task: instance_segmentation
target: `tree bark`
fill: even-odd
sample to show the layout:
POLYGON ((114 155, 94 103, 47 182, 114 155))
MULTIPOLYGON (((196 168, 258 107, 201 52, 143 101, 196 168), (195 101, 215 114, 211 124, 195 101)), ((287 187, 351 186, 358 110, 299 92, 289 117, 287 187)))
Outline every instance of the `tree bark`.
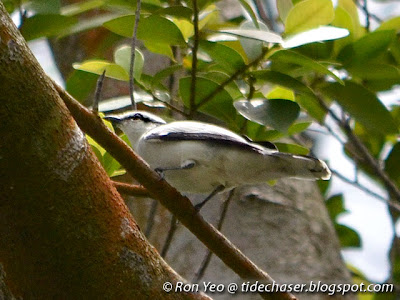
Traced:
MULTIPOLYGON (((167 281, 174 283, 183 280, 169 267, 145 238, 88 145, 84 135, 78 127, 7 14, 2 3, 0 5, 0 134, 2 138, 0 142, 0 259, 1 277, 14 296, 30 299, 115 299, 209 299, 202 294, 182 293, 165 293, 162 289, 162 284, 167 281)), ((6 290, 1 284, 1 292, 6 290)))

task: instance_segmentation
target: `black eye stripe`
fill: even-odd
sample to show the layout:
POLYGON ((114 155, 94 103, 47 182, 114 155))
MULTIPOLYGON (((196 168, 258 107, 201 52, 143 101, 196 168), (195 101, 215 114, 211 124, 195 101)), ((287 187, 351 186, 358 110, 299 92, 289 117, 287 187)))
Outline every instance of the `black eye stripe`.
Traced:
POLYGON ((140 113, 136 113, 128 117, 127 118, 127 119, 140 120, 141 120, 146 123, 157 123, 164 124, 156 120, 155 120, 144 115, 140 113))

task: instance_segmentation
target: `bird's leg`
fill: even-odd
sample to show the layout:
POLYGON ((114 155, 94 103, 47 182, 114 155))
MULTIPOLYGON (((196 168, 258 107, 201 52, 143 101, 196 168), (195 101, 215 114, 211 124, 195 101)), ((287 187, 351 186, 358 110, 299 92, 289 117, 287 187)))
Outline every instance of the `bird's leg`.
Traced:
POLYGON ((161 178, 164 178, 164 173, 165 171, 178 170, 182 170, 189 169, 193 168, 196 164, 194 160, 185 160, 180 166, 176 167, 167 167, 161 168, 163 167, 158 167, 154 169, 156 172, 160 174, 161 178))
POLYGON ((223 185, 218 185, 203 201, 199 203, 194 206, 196 210, 196 211, 200 211, 201 208, 212 198, 217 194, 225 189, 225 186, 223 185))

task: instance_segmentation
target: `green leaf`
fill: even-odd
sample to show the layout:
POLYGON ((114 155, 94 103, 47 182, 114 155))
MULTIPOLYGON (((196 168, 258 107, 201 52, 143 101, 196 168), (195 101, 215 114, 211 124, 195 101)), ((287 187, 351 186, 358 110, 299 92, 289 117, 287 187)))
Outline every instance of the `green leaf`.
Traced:
POLYGON ((93 91, 96 85, 98 77, 97 75, 83 71, 78 70, 74 70, 67 80, 66 85, 66 91, 70 94, 76 99, 82 103, 83 103, 93 91))
POLYGON ((338 224, 337 221, 338 216, 339 216, 347 211, 344 205, 343 194, 332 195, 326 202, 326 204, 330 217, 334 221, 335 229, 337 233, 342 247, 361 247, 361 240, 359 234, 351 228, 341 224, 338 224))
POLYGON ((335 224, 335 229, 339 238, 340 243, 343 248, 352 247, 356 248, 361 247, 361 239, 358 233, 353 229, 344 225, 340 224, 335 224))
POLYGON ((127 81, 129 80, 129 74, 124 68, 119 65, 107 61, 101 60, 90 60, 82 63, 76 63, 72 65, 75 69, 84 71, 100 75, 101 75, 105 69, 106 71, 105 75, 108 77, 113 78, 118 80, 127 81))
POLYGON ((302 108, 306 110, 308 114, 320 123, 322 123, 326 115, 326 111, 322 108, 317 98, 314 96, 307 94, 300 94, 296 96, 296 101, 302 108))
POLYGON ((373 60, 388 50, 389 47, 395 36, 395 31, 391 30, 383 30, 369 33, 353 43, 348 45, 339 53, 338 58, 341 61, 347 64, 360 64, 365 62, 369 60, 373 60))
POLYGON ((121 167, 120 163, 115 159, 107 152, 103 155, 103 166, 107 173, 111 178, 115 172, 115 171, 119 170, 121 167))
POLYGON ((282 46, 287 49, 296 47, 312 43, 317 42, 332 40, 336 40, 345 37, 349 35, 349 31, 347 29, 330 26, 320 26, 320 27, 303 32, 297 34, 291 35, 284 39, 282 46))
POLYGON ((79 18, 78 22, 71 26, 67 27, 63 30, 58 33, 57 37, 60 38, 65 36, 79 33, 85 31, 100 27, 104 24, 103 23, 115 18, 117 16, 114 14, 103 14, 101 15, 87 18, 83 19, 84 18, 79 18))
POLYGON ((330 186, 330 184, 332 180, 319 180, 318 179, 317 184, 322 195, 324 196, 326 195, 328 190, 330 186))
MULTIPOLYGON (((380 155, 384 146, 386 142, 386 140, 384 136, 380 135, 375 135, 365 129, 366 128, 359 123, 360 122, 355 122, 353 129, 354 134, 358 137, 369 151, 372 156, 378 160, 380 160, 380 155)), ((357 151, 352 145, 348 143, 345 145, 346 151, 351 151, 356 153, 357 151)), ((362 163, 358 165, 360 166, 358 167, 362 167, 362 163)), ((374 173, 373 171, 370 173, 374 173)), ((370 170, 365 170, 368 171, 370 170)))
POLYGON ((47 1, 41 0, 33 0, 28 3, 27 9, 35 11, 36 14, 42 14, 44 15, 49 14, 58 14, 60 11, 61 5, 60 0, 45 0, 47 1))
POLYGON ((252 21, 255 28, 260 29, 259 22, 258 24, 258 19, 255 13, 252 8, 246 0, 239 0, 240 3, 243 8, 249 15, 252 21))
POLYGON ((281 153, 282 152, 296 154, 301 155, 305 155, 309 154, 309 149, 305 147, 296 144, 278 143, 274 143, 275 145, 281 153))
POLYGON ((152 52, 158 54, 163 55, 168 57, 173 61, 175 61, 174 55, 172 49, 170 45, 163 43, 152 42, 148 41, 144 41, 144 44, 147 49, 152 52))
POLYGON ((313 122, 298 122, 300 123, 296 123, 292 124, 288 130, 288 134, 291 135, 289 136, 297 134, 306 130, 312 123, 313 122))
POLYGON ((305 0, 298 3, 289 11, 285 24, 285 31, 287 34, 291 34, 300 32, 317 27, 321 25, 326 25, 333 21, 334 17, 334 12, 333 5, 331 0, 305 0))
POLYGON ((385 170, 391 179, 395 181, 397 185, 400 185, 400 167, 399 169, 400 163, 400 142, 397 142, 392 148, 388 156, 385 161, 385 170))
POLYGON ((199 16, 199 30, 202 30, 205 26, 214 22, 218 20, 219 18, 219 9, 217 8, 215 4, 210 4, 202 10, 200 11, 199 16))
POLYGON ((38 14, 26 19, 25 20, 20 29, 22 34, 27 41, 36 39, 42 37, 49 37, 56 36, 76 24, 77 20, 73 17, 69 17, 56 14, 38 14))
POLYGON ((330 217, 332 220, 336 220, 339 215, 348 211, 345 209, 343 195, 341 194, 336 194, 327 199, 325 203, 329 213, 330 217))
POLYGON ((194 34, 194 28, 193 24, 189 21, 184 19, 178 19, 174 18, 173 21, 175 24, 180 30, 186 42, 188 42, 189 38, 193 36, 194 34))
POLYGON ((277 7, 279 14, 281 20, 285 23, 290 10, 291 10, 293 6, 293 2, 290 0, 277 0, 276 3, 277 3, 277 7))
POLYGON ((154 14, 165 15, 166 15, 178 18, 183 18, 187 20, 191 20, 193 14, 193 10, 190 8, 185 6, 181 6, 175 5, 177 6, 171 6, 157 10, 154 14))
POLYGON ((400 16, 397 16, 381 23, 379 27, 375 30, 377 31, 382 30, 394 30, 399 31, 400 29, 400 16))
POLYGON ((216 43, 215 42, 201 41, 199 45, 199 49, 207 53, 213 60, 221 65, 224 69, 230 73, 234 73, 245 65, 245 63, 241 55, 237 52, 231 48, 222 44, 216 43))
POLYGON ((362 64, 351 65, 347 69, 352 75, 365 80, 388 80, 386 81, 392 80, 396 82, 400 83, 400 73, 399 69, 393 66, 388 64, 378 63, 366 63, 362 64))
POLYGON ((238 112, 246 118, 260 124, 269 126, 281 132, 286 132, 293 122, 298 118, 300 110, 298 104, 290 100, 280 99, 254 99, 250 101, 246 100, 240 100, 235 102, 234 105, 238 112))
POLYGON ((293 51, 287 50, 276 51, 270 58, 273 62, 275 60, 287 63, 296 64, 307 68, 322 74, 329 76, 333 79, 343 84, 343 81, 332 72, 328 68, 321 64, 315 61, 308 57, 293 51))
POLYGON ((95 154, 97 158, 101 164, 102 166, 103 164, 103 158, 102 154, 100 150, 97 145, 92 144, 89 142, 90 145, 92 150, 95 154))
POLYGON ((285 99, 295 101, 295 97, 293 91, 285 88, 278 86, 276 87, 270 91, 268 93, 266 96, 267 99, 285 99))
MULTIPOLYGON (((209 71, 207 72, 202 74, 202 77, 210 80, 219 84, 219 85, 223 83, 227 80, 229 79, 229 75, 225 73, 217 71, 209 71)), ((225 85, 224 89, 229 93, 233 100, 234 99, 243 98, 243 95, 240 90, 236 82, 233 81, 226 85, 225 85)))
MULTIPOLYGON (((137 35, 139 39, 148 42, 162 43, 169 45, 176 45, 185 46, 186 43, 180 30, 173 22, 163 17, 155 15, 140 19, 137 35)), ((134 15, 127 15, 105 22, 103 25, 111 31, 122 36, 130 38, 133 35, 134 15)))
POLYGON ((351 28, 352 28, 351 32, 354 37, 354 39, 358 39, 363 35, 365 30, 360 23, 360 19, 358 13, 358 9, 356 5, 353 0, 338 0, 338 7, 344 10, 350 17, 352 24, 351 28))
POLYGON ((296 98, 296 102, 302 107, 314 118, 320 122, 325 118, 326 112, 321 108, 315 95, 313 91, 308 87, 301 82, 294 78, 288 75, 274 71, 264 70, 259 71, 255 71, 250 73, 257 81, 264 82, 262 81, 273 83, 289 89, 291 89, 297 93, 296 98))
MULTIPOLYGON (((262 41, 246 38, 240 37, 239 41, 248 59, 248 61, 252 61, 259 57, 262 53, 263 43, 262 41)), ((248 20, 243 22, 240 26, 239 30, 262 30, 268 32, 269 32, 267 25, 266 25, 260 21, 258 23, 257 22, 258 26, 257 28, 251 21, 248 20)))
POLYGON ((282 43, 283 41, 281 37, 277 34, 265 30, 249 29, 222 29, 224 30, 219 30, 220 33, 223 33, 232 35, 244 38, 247 38, 260 41, 271 43, 282 43))
MULTIPOLYGON (((123 12, 132 12, 136 11, 136 1, 126 0, 106 0, 106 6, 110 8, 115 10, 119 10, 123 12)), ((143 0, 142 3, 142 11, 147 11, 145 12, 153 13, 161 8, 161 4, 159 0, 143 0)))
POLYGON ((15 0, 3 0, 2 2, 7 12, 11 15, 13 13, 17 6, 17 2, 16 4, 15 0))
POLYGON ((288 75, 274 71, 264 70, 260 70, 258 71, 254 71, 250 73, 257 81, 264 82, 270 82, 295 91, 296 93, 314 95, 313 91, 308 87, 298 80, 288 75))
POLYGON ((99 7, 103 5, 104 5, 105 0, 89 0, 91 1, 87 1, 75 3, 68 5, 65 6, 61 8, 61 14, 65 16, 72 16, 77 15, 82 13, 99 7))
POLYGON ((389 134, 397 134, 398 129, 394 120, 390 113, 386 108, 374 94, 362 86, 353 82, 346 81, 344 86, 334 82, 322 90, 326 95, 336 100, 346 111, 350 113, 353 118, 361 124, 368 130, 376 134, 380 134, 385 136, 389 134))
POLYGON ((346 10, 341 7, 337 7, 335 10, 335 18, 333 22, 331 24, 334 26, 348 29, 350 34, 345 38, 335 41, 334 46, 334 53, 337 55, 341 49, 350 43, 354 40, 354 26, 353 21, 350 15, 346 10))
MULTIPOLYGON (((129 96, 130 95, 126 96, 122 96, 108 99, 104 100, 99 103, 99 111, 107 113, 122 109, 128 108, 131 107, 131 100, 129 96)), ((146 105, 150 106, 149 103, 150 103, 154 106, 161 107, 165 107, 165 105, 161 105, 161 102, 157 101, 155 101, 151 95, 143 91, 136 91, 134 92, 135 96, 135 101, 138 103, 143 103, 146 105)))
MULTIPOLYGON (((199 110, 210 115, 214 116, 231 124, 235 122, 236 113, 234 108, 232 104, 233 100, 229 93, 225 89, 220 92, 211 100, 205 104, 200 107, 199 110)), ((198 104, 204 99, 211 94, 214 90, 218 88, 219 83, 213 81, 202 77, 196 77, 196 84, 195 103, 198 104)), ((191 77, 182 77, 179 83, 179 91, 182 99, 186 107, 189 107, 190 103, 190 99, 191 77)))
POLYGON ((168 67, 161 70, 154 75, 152 79, 152 87, 154 87, 160 84, 166 78, 172 75, 176 72, 182 69, 184 67, 180 64, 172 64, 172 65, 168 67))
MULTIPOLYGON (((114 53, 114 60, 117 65, 119 65, 124 68, 125 71, 129 74, 130 70, 131 52, 131 46, 123 45, 116 49, 114 53)), ((134 70, 134 79, 139 80, 141 75, 144 63, 144 57, 142 53, 137 49, 135 49, 134 70)))

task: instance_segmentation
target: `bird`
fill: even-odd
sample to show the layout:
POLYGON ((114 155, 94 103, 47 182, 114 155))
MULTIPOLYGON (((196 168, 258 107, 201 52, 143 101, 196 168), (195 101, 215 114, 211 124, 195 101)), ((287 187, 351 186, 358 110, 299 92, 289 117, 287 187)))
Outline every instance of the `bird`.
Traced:
POLYGON ((282 178, 294 178, 308 180, 327 180, 331 177, 331 173, 326 163, 319 159, 309 156, 279 152, 274 144, 267 142, 260 144, 222 127, 215 125, 198 121, 175 121, 168 123, 157 115, 145 111, 135 110, 117 114, 110 114, 103 117, 125 133, 131 143, 133 150, 147 162, 151 168, 160 173, 165 180, 182 193, 197 194, 206 194, 210 195, 195 207, 199 209, 217 193, 235 188, 239 186, 263 183, 282 178))

